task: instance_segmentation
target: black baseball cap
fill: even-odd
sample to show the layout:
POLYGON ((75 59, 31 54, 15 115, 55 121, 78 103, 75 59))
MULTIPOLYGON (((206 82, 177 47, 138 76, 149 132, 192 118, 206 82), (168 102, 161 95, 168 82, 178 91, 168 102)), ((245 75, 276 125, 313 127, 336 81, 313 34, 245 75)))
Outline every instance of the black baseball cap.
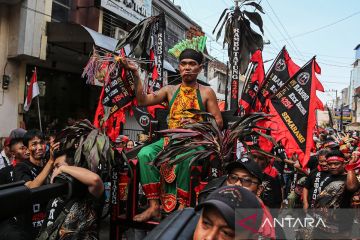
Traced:
POLYGON ((241 168, 246 170, 252 175, 255 177, 261 182, 263 181, 264 176, 258 164, 254 161, 252 157, 248 155, 244 155, 239 159, 228 164, 225 169, 229 174, 233 169, 237 168, 241 168))
POLYGON ((15 128, 17 129, 12 130, 9 136, 11 138, 23 138, 27 131, 25 129, 19 128, 15 128))
POLYGON ((239 217, 244 218, 241 214, 241 209, 255 209, 257 212, 257 217, 254 223, 257 230, 260 227, 262 219, 263 211, 260 203, 258 199, 255 194, 244 188, 239 186, 224 186, 214 191, 207 197, 205 201, 195 207, 195 211, 198 211, 204 208, 202 207, 210 206, 216 208, 222 216, 227 223, 230 228, 235 229, 235 212, 239 217))

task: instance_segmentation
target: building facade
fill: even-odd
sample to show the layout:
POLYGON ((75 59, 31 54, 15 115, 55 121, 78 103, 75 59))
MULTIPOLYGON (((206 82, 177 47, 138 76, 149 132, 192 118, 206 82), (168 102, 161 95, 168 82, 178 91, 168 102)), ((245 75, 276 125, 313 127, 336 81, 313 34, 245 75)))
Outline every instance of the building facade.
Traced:
POLYGON ((51 20, 51 1, 43 1, 38 0, 34 1, 2 1, 0 4, 0 68, 3 69, 1 79, 2 82, 0 92, 1 96, 0 105, 0 137, 7 136, 11 130, 24 125, 23 105, 24 101, 27 63, 37 61, 41 62, 45 60, 47 56, 46 35, 46 22, 51 20), (8 86, 4 86, 8 82, 8 86))
MULTIPOLYGON (((166 27, 165 50, 166 51, 181 40, 194 35, 203 34, 200 27, 169 0, 136 0, 125 3, 124 1, 92 0, 1 0, 0 5, 0 68, 3 73, 0 79, 0 137, 8 136, 11 130, 18 127, 33 128, 39 128, 37 101, 33 103, 29 111, 24 113, 23 107, 27 86, 35 68, 37 69, 37 77, 40 87, 40 93, 39 102, 42 125, 58 129, 66 126, 68 120, 86 118, 92 120, 97 104, 101 88, 97 86, 87 85, 81 75, 95 44, 106 51, 114 51, 118 39, 122 38, 136 23, 151 15, 156 15, 162 12, 166 12, 166 27)), ((178 64, 177 60, 166 54, 166 59, 165 69, 175 72, 178 64)), ((203 79, 207 80, 208 67, 202 75, 203 79)), ((44 131, 50 130, 44 127, 44 131)))
MULTIPOLYGON (((8 136, 11 130, 18 127, 33 128, 39 128, 37 98, 27 113, 23 111, 24 98, 29 81, 35 68, 37 72, 37 78, 40 88, 39 102, 43 131, 48 132, 45 126, 55 129, 59 129, 67 125, 67 120, 87 118, 92 120, 97 104, 101 88, 97 86, 87 85, 81 75, 94 45, 98 45, 107 51, 113 51, 118 40, 102 35, 109 27, 107 23, 113 21, 108 15, 108 9, 100 6, 101 2, 92 0, 22 0, 0 1, 0 68, 5 71, 1 79, 7 80, 2 82, 0 108, 0 137, 8 136)), ((128 7, 124 9, 135 15, 131 10, 136 8, 136 12, 146 16, 151 15, 151 4, 148 13, 137 6, 128 7)), ((136 22, 127 21, 125 17, 121 24, 128 31, 136 22)), ((125 16, 128 13, 121 13, 125 16)))
POLYGON ((353 64, 353 69, 351 70, 350 81, 350 88, 349 95, 350 106, 352 106, 353 112, 353 117, 352 122, 360 122, 360 44, 358 44, 355 48, 355 60, 353 64))

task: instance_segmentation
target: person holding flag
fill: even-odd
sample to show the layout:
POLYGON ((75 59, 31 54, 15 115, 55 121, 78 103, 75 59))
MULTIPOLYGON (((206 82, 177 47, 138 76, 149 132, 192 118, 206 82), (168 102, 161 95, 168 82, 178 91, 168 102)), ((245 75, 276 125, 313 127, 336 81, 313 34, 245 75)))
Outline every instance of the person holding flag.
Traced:
MULTIPOLYGON (((203 55, 202 50, 194 46, 194 42, 179 49, 174 49, 177 45, 170 52, 176 52, 175 56, 179 58, 179 68, 182 79, 181 85, 173 86, 169 85, 152 94, 145 94, 140 78, 137 67, 132 63, 125 60, 123 63, 125 68, 133 73, 135 81, 135 89, 137 101, 140 106, 146 106, 159 104, 165 101, 169 103, 169 110, 168 125, 170 129, 179 128, 184 125, 201 121, 202 117, 187 111, 189 109, 195 109, 209 112, 214 116, 219 127, 222 128, 223 122, 216 98, 215 92, 209 87, 201 85, 197 82, 197 75, 202 71, 203 55)), ((181 209, 189 205, 189 190, 190 186, 189 165, 189 161, 185 161, 175 166, 170 166, 164 163, 159 169, 155 166, 149 164, 166 145, 166 138, 161 138, 160 140, 142 148, 138 155, 140 170, 140 181, 146 196, 149 201, 149 208, 142 213, 135 216, 133 221, 144 222, 160 215, 160 199, 165 212, 172 212, 177 207, 181 209)))

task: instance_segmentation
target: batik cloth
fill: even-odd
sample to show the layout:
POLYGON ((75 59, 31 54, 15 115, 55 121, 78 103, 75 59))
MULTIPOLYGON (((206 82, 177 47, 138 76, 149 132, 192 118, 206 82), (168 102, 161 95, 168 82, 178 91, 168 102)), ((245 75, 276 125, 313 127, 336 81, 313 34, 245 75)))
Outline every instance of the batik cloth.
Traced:
MULTIPOLYGON (((159 168, 150 164, 167 143, 168 139, 163 138, 158 141, 146 146, 142 148, 138 155, 140 171, 140 180, 147 199, 160 199, 165 212, 170 212, 174 210, 178 202, 185 206, 189 206, 189 195, 190 179, 189 162, 191 158, 183 161, 176 165, 171 166, 165 163, 159 168)), ((181 128, 181 119, 191 119, 197 122, 202 121, 202 117, 185 111, 189 109, 195 109, 205 111, 202 101, 199 89, 180 85, 169 103, 170 112, 168 118, 168 125, 170 129, 181 128)), ((175 158, 178 158, 193 151, 193 152, 198 150, 192 150, 179 155, 175 158)))

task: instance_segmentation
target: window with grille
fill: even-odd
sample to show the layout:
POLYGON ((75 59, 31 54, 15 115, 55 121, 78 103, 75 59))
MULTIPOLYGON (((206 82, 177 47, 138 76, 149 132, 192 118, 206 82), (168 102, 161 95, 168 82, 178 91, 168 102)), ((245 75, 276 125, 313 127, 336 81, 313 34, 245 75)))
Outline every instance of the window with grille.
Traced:
POLYGON ((68 22, 71 8, 71 5, 72 1, 70 0, 53 0, 52 9, 52 21, 55 22, 68 22))

